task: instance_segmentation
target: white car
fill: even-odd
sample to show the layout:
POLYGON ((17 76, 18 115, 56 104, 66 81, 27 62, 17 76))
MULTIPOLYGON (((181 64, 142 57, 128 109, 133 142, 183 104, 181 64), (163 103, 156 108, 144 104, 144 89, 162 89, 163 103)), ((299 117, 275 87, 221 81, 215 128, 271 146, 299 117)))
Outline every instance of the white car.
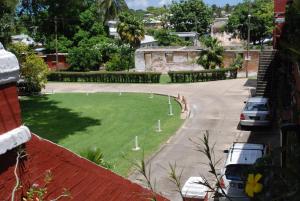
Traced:
MULTIPOLYGON (((235 201, 249 201, 249 199, 245 193, 245 184, 249 168, 256 162, 256 160, 262 157, 266 154, 267 150, 266 146, 262 144, 240 143, 233 143, 229 150, 223 151, 228 154, 223 169, 221 169, 220 181, 220 185, 223 190, 228 197, 235 201)), ((220 200, 227 200, 225 196, 220 198, 220 200)), ((222 195, 222 190, 220 189, 217 191, 222 195)))
POLYGON ((271 117, 270 108, 268 103, 268 99, 263 97, 253 97, 249 98, 245 105, 245 106, 240 116, 240 125, 243 126, 267 126, 271 125, 271 117))
POLYGON ((200 182, 204 182, 204 179, 201 177, 190 177, 186 182, 181 190, 182 194, 186 201, 207 201, 208 199, 208 194, 207 192, 209 191, 208 187, 205 186, 199 183, 200 182))

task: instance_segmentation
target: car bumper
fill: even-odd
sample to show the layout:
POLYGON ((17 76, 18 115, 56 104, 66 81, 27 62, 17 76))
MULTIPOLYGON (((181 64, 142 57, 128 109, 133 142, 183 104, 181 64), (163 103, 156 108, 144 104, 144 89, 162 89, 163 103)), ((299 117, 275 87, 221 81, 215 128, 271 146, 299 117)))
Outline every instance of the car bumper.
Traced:
POLYGON ((245 126, 267 126, 271 125, 271 122, 268 120, 258 120, 260 121, 256 120, 241 120, 240 123, 240 125, 245 126))
MULTIPOLYGON (((229 198, 233 201, 249 201, 251 200, 247 197, 231 197, 229 198)), ((219 201, 230 201, 228 198, 224 197, 219 197, 219 201)))

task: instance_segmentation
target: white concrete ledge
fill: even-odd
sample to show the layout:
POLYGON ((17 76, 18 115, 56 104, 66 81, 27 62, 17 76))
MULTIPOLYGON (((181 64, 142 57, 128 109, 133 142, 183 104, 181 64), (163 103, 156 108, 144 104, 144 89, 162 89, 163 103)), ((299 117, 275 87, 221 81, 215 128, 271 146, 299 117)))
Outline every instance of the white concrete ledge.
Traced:
POLYGON ((25 126, 21 126, 17 128, 9 131, 5 133, 0 135, 0 155, 3 154, 5 154, 7 151, 12 149, 24 143, 28 142, 31 138, 31 133, 29 129, 25 126))

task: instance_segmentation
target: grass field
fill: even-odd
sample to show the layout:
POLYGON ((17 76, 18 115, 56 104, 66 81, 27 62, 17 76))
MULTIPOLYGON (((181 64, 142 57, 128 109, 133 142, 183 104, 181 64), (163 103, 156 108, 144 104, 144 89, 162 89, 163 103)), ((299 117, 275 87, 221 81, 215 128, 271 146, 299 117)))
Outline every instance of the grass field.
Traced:
POLYGON ((169 117, 168 112, 168 97, 155 95, 150 99, 148 94, 122 93, 93 93, 89 94, 69 93, 33 97, 21 98, 21 105, 24 123, 35 133, 43 137, 61 145, 77 153, 79 153, 91 147, 97 147, 102 150, 106 161, 113 163, 115 167, 114 171, 126 177, 132 165, 128 160, 141 159, 143 151, 136 152, 132 151, 135 136, 139 136, 139 144, 147 157, 154 152, 172 135, 173 135, 183 122, 180 118, 180 106, 176 101, 172 100, 174 115, 169 117), (156 133, 157 120, 161 120, 162 133, 156 133))

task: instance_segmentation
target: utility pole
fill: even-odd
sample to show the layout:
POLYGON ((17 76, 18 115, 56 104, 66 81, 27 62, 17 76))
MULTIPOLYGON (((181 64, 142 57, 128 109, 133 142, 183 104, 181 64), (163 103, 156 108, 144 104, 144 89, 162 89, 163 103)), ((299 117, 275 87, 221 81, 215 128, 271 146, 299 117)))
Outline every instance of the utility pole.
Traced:
POLYGON ((58 66, 58 46, 57 31, 57 17, 56 15, 54 19, 55 25, 55 44, 56 58, 56 70, 58 66))
POLYGON ((248 64, 251 59, 250 58, 249 51, 250 37, 250 20, 251 16, 252 15, 248 14, 248 27, 247 42, 247 54, 246 61, 247 61, 246 68, 246 78, 248 78, 248 64))

